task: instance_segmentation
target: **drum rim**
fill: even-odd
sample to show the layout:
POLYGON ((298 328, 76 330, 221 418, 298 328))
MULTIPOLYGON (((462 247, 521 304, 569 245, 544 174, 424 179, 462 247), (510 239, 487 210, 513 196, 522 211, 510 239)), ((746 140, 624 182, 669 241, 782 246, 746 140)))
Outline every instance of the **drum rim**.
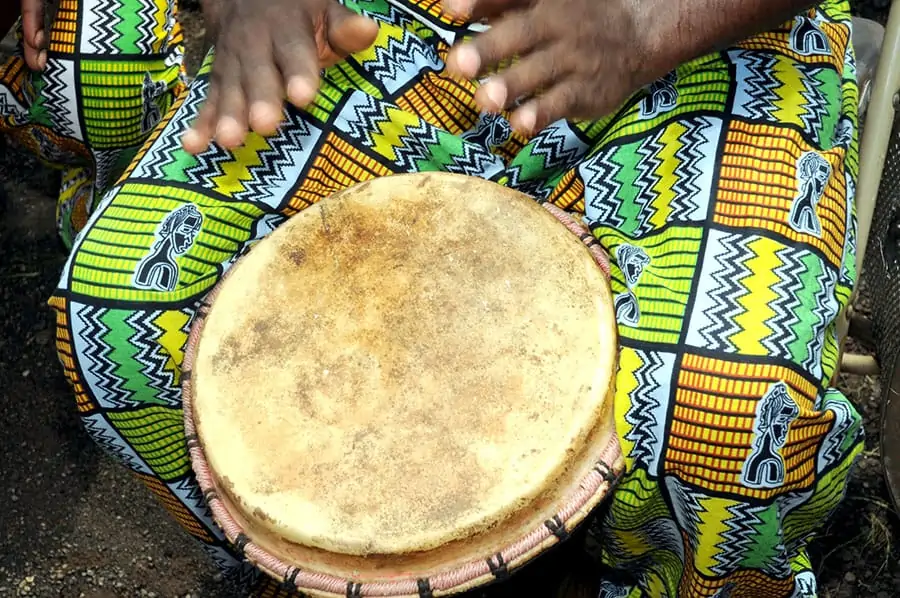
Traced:
MULTIPOLYGON (((580 482, 576 491, 564 500, 564 505, 556 514, 541 525, 520 535, 518 539, 492 554, 438 571, 424 578, 400 577, 391 580, 359 583, 351 579, 292 565, 254 542, 229 510, 220 495, 197 433, 194 420, 192 371, 194 357, 206 319, 217 295, 235 267, 236 262, 200 303, 186 345, 182 371, 182 388, 185 437, 192 467, 204 498, 216 523, 241 555, 269 575, 292 589, 325 597, 372 597, 395 598, 415 596, 422 598, 457 593, 504 578, 554 545, 563 541, 612 491, 624 474, 624 462, 618 437, 614 429, 591 470, 580 482)), ((608 257, 589 229, 558 207, 547 202, 538 203, 582 241, 607 279, 610 275, 608 257)))

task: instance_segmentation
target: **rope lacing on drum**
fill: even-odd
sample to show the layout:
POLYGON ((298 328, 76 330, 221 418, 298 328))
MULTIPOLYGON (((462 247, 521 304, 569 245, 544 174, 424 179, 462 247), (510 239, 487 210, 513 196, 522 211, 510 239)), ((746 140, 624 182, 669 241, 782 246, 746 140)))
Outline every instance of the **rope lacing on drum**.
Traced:
POLYGON ((294 567, 289 569, 285 574, 284 578, 281 585, 285 591, 296 591, 297 587, 296 579, 301 572, 299 568, 294 567))
POLYGON ((495 556, 486 559, 487 564, 494 577, 499 580, 505 579, 509 577, 509 573, 508 566, 502 554, 498 552, 495 556))
POLYGON ((617 480, 617 476, 610 467, 609 465, 602 461, 598 461, 595 465, 594 470, 601 476, 604 481, 611 483, 615 482, 617 480))
POLYGON ((218 495, 216 489, 209 489, 203 493, 205 502, 208 504, 213 500, 218 499, 218 495))
POLYGON ((417 582, 419 597, 422 598, 433 598, 434 596, 428 579, 418 579, 417 582))
POLYGON ((545 521, 545 526, 557 537, 559 541, 565 541, 569 536, 568 530, 558 515, 545 521))
POLYGON ((235 548, 241 556, 244 556, 246 545, 250 543, 250 539, 245 533, 240 533, 236 538, 234 544, 235 548))

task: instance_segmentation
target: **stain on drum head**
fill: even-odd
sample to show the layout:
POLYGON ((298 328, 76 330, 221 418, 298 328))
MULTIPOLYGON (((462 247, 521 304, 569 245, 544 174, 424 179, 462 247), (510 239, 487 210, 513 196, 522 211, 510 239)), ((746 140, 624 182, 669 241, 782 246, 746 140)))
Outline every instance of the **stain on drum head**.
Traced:
POLYGON ((238 262, 218 292, 196 349, 192 378, 194 417, 206 457, 230 503, 250 528, 271 536, 270 546, 294 545, 335 555, 362 556, 411 555, 489 534, 513 520, 520 526, 543 521, 564 498, 564 487, 593 465, 585 460, 601 431, 612 427, 611 394, 616 353, 612 302, 605 277, 581 242, 535 202, 518 193, 483 180, 444 174, 385 177, 341 192, 295 216, 238 262))

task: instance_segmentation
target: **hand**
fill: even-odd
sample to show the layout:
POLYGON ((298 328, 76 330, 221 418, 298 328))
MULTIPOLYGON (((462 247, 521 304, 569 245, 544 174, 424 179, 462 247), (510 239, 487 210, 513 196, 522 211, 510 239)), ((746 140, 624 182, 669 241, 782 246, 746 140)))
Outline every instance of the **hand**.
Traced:
POLYGON ((527 133, 532 133, 561 118, 599 118, 610 113, 639 88, 665 74, 672 67, 659 60, 655 34, 645 25, 647 8, 641 8, 642 2, 633 0, 444 0, 444 9, 456 18, 487 19, 491 26, 489 30, 452 50, 447 61, 448 72, 473 80, 494 69, 503 61, 518 57, 518 61, 488 79, 477 91, 475 98, 481 109, 498 112, 520 99, 526 99, 510 116, 512 127, 527 133))
POLYGON ((22 26, 24 53, 25 60, 29 67, 36 71, 41 71, 46 67, 47 57, 46 47, 48 40, 48 34, 44 29, 45 23, 44 0, 21 0, 22 26))
POLYGON ((363 50, 374 42, 378 31, 377 23, 354 13, 333 0, 208 0, 204 5, 204 13, 216 21, 211 24, 215 37, 215 58, 212 68, 208 95, 195 123, 182 140, 187 152, 196 154, 205 150, 213 139, 223 147, 232 149, 241 145, 250 129, 262 135, 273 134, 283 119, 283 105, 285 98, 300 109, 313 101, 318 90, 320 69, 334 64, 349 54, 363 50))

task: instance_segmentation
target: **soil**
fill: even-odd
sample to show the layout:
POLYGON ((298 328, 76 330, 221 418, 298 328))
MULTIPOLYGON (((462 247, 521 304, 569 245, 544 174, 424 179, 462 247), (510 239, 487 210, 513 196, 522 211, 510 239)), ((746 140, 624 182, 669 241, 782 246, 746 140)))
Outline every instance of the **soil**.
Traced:
MULTIPOLYGON (((54 330, 51 311, 45 306, 65 257, 53 225, 58 176, 15 148, 0 146, 0 343, 0 519, 0 598, 13 596, 107 598, 157 597, 162 598, 232 598, 203 552, 176 525, 143 487, 121 467, 110 460, 88 439, 77 418, 72 397, 63 377, 53 349, 54 330)), ((854 473, 845 501, 813 546, 813 557, 820 581, 820 596, 829 598, 884 597, 900 596, 900 526, 885 489, 877 443, 882 389, 875 378, 842 376, 839 384, 864 414, 869 442, 867 452, 854 473)), ((181 17, 189 34, 189 67, 196 68, 202 54, 203 23, 195 12, 185 11, 181 17)), ((865 16, 883 18, 884 0, 873 0, 859 7, 865 16)))

